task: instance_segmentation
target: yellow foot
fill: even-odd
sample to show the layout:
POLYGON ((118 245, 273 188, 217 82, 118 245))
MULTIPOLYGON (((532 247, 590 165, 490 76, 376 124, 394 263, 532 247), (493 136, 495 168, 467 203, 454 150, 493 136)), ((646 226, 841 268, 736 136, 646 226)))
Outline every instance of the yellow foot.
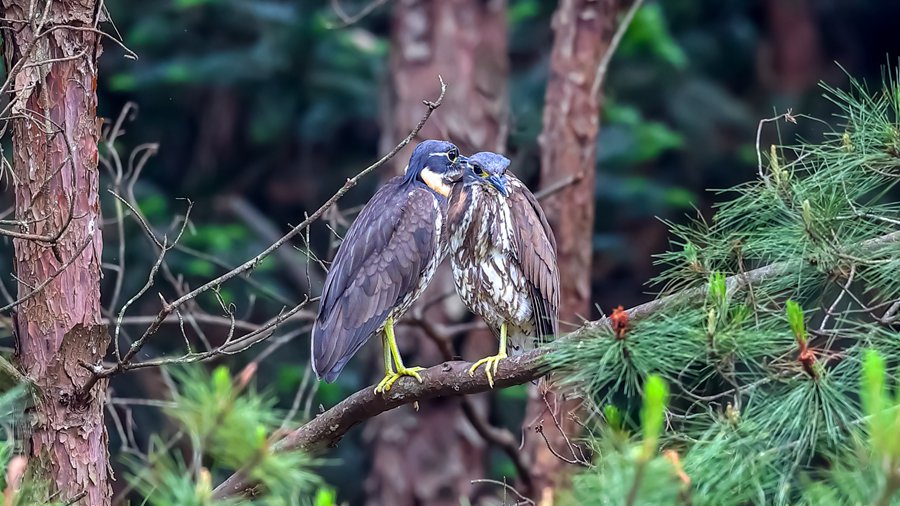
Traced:
POLYGON ((403 376, 409 376, 415 378, 421 383, 424 382, 418 372, 425 369, 422 367, 411 367, 409 368, 404 368, 400 369, 396 372, 392 372, 386 373, 385 377, 378 383, 374 390, 375 394, 381 393, 385 393, 390 390, 394 383, 403 376))
POLYGON ((505 352, 492 356, 486 357, 476 362, 469 370, 469 375, 473 377, 475 372, 479 366, 484 365, 484 369, 491 388, 493 388, 493 377, 497 372, 500 360, 507 358, 507 354, 505 352))

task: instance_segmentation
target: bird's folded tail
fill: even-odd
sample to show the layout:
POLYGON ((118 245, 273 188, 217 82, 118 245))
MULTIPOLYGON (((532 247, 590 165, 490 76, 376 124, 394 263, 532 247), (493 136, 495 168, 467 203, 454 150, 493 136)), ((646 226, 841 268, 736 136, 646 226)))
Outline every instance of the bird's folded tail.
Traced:
POLYGON ((512 326, 508 326, 508 337, 507 351, 510 356, 517 356, 525 353, 535 348, 536 346, 536 338, 533 334, 533 332, 528 332, 522 329, 512 326))
POLYGON ((327 382, 333 382, 338 376, 351 358, 365 341, 353 338, 345 333, 336 332, 323 326, 321 322, 317 320, 314 324, 311 334, 311 365, 318 379, 323 379, 327 382))

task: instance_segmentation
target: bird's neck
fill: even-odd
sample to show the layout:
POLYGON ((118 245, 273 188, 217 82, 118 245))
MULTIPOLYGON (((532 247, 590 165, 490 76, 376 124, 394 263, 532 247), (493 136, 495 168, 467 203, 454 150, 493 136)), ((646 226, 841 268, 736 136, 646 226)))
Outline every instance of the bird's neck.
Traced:
POLYGON ((445 198, 449 197, 452 187, 443 180, 442 176, 434 172, 427 168, 421 170, 420 174, 420 178, 431 190, 445 198))
POLYGON ((448 221, 452 232, 454 248, 459 249, 464 243, 468 245, 468 251, 476 257, 481 258, 489 254, 493 249, 508 250, 511 240, 510 234, 511 226, 511 220, 506 206, 502 205, 501 198, 496 192, 485 190, 481 185, 467 185, 458 189, 460 195, 451 199, 448 221))

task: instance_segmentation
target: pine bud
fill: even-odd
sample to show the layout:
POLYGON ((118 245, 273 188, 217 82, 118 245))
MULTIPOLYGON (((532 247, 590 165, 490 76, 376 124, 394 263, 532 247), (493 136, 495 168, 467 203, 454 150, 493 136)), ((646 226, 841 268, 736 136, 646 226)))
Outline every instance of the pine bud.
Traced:
POLYGON ((808 231, 813 229, 813 213, 812 209, 811 204, 807 198, 801 203, 802 217, 805 226, 808 231))
POLYGON ((786 304, 786 313, 791 329, 799 345, 806 347, 806 332, 804 320, 804 314, 802 309, 799 304, 792 300, 788 300, 786 304))
POLYGON ((659 437, 663 430, 665 418, 665 411, 668 395, 668 389, 666 384, 658 375, 650 375, 644 386, 644 401, 641 413, 643 434, 643 442, 641 458, 647 461, 651 459, 656 450, 659 437))
POLYGON ((783 169, 781 168, 776 148, 774 144, 770 146, 770 169, 777 186, 780 186, 782 182, 783 169))

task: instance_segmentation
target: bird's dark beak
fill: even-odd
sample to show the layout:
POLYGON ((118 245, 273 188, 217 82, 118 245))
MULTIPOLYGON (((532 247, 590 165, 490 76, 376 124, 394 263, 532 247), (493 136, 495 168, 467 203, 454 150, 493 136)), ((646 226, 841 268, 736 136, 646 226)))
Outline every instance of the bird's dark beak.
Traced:
POLYGON ((504 197, 508 197, 509 193, 506 176, 490 175, 487 179, 504 197))
POLYGON ((459 155, 456 161, 452 164, 453 169, 451 177, 451 182, 457 182, 461 180, 463 176, 464 169, 470 165, 469 159, 463 155, 459 155))

